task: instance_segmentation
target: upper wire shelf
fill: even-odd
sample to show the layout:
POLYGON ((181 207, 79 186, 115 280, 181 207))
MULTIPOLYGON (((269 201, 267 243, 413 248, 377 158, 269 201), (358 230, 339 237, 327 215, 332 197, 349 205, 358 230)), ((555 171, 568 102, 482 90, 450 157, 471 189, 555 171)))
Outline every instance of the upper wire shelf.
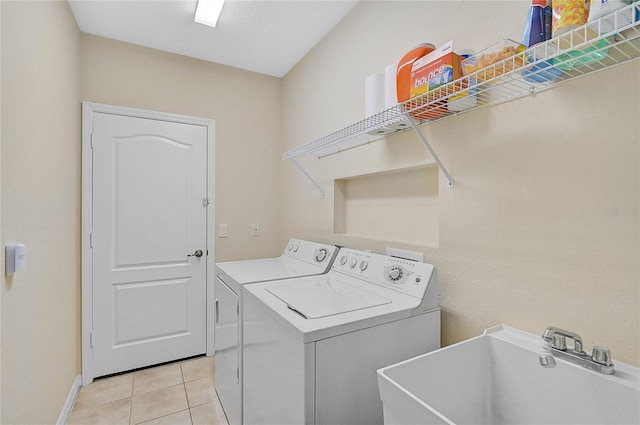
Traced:
POLYGON ((424 94, 406 101, 335 132, 283 153, 283 160, 312 155, 321 158, 379 140, 393 134, 401 133, 412 128, 410 119, 421 126, 426 125, 489 105, 501 103, 551 88, 567 81, 640 58, 640 2, 636 2, 573 30, 532 47, 515 55, 472 73, 424 94), (464 93, 475 97, 475 105, 461 111, 450 111, 449 106, 450 99, 464 93))

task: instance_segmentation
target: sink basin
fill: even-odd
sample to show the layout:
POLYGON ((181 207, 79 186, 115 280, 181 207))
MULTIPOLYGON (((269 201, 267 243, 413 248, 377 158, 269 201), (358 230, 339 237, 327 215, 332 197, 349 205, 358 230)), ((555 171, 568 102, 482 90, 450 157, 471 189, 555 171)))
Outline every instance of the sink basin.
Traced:
POLYGON ((640 375, 638 369, 615 361, 614 353, 615 375, 604 375, 557 358, 555 367, 545 369, 539 365, 539 353, 542 341, 539 336, 504 326, 487 329, 481 336, 378 370, 378 383, 383 406, 385 425, 406 424, 485 424, 489 425, 510 424, 640 424, 640 375))

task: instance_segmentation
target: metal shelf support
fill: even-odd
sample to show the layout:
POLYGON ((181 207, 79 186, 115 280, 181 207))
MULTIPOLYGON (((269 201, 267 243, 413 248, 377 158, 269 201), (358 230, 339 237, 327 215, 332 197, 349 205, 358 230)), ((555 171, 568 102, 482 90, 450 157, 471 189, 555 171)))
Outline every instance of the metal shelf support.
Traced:
POLYGON ((290 158, 290 159, 294 164, 313 184, 321 193, 323 198, 325 196, 325 192, 324 191, 317 183, 304 169, 295 159, 296 158, 290 158))
POLYGON ((424 135, 420 130, 417 123, 409 113, 403 105, 401 105, 404 114, 407 120, 419 138, 429 151, 432 156, 440 169, 446 177, 448 181, 447 184, 448 188, 454 188, 454 182, 451 176, 448 172, 431 146, 424 135))

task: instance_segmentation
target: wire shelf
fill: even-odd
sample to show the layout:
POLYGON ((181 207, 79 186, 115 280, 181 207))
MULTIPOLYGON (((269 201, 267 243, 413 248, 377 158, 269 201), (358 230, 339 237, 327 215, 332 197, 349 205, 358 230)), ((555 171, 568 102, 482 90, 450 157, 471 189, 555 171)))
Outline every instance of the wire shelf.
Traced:
POLYGON ((562 83, 640 58, 640 2, 636 2, 571 31, 534 46, 522 52, 465 76, 431 91, 364 119, 340 130, 284 153, 283 160, 306 156, 324 157, 373 142, 414 128, 411 121, 419 126, 426 125, 489 105, 498 104, 554 87, 562 83))

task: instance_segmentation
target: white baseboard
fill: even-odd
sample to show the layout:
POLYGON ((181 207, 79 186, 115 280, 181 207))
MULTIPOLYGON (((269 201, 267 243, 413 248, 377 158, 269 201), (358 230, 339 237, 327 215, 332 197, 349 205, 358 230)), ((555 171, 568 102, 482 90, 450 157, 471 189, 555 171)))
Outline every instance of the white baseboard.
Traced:
POLYGON ((79 374, 75 379, 70 390, 67 398, 57 421, 55 425, 65 425, 71 413, 76 399, 80 389, 82 380, 79 374))

